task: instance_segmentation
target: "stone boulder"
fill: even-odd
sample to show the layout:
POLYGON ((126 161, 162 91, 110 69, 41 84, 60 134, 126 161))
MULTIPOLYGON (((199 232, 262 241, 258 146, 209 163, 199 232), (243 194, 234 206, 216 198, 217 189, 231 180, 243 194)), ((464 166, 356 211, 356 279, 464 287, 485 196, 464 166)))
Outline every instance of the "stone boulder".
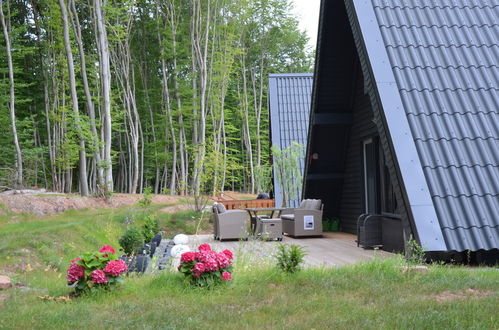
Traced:
POLYGON ((0 290, 7 289, 12 287, 12 283, 10 278, 9 277, 0 275, 0 290))

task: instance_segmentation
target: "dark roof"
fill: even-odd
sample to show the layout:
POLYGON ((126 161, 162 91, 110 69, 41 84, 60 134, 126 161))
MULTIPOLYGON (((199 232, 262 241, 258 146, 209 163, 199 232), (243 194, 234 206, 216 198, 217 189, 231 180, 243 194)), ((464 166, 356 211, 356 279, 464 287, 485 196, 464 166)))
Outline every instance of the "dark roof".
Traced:
MULTIPOLYGON (((308 132, 311 95, 313 74, 309 73, 293 73, 289 74, 269 74, 269 95, 272 145, 276 145, 283 149, 288 147, 294 141, 304 146, 306 145, 308 132)), ((276 202, 276 206, 281 206, 282 195, 280 186, 275 180, 274 184, 274 191, 276 202)), ((295 207, 299 205, 301 195, 301 191, 297 191, 297 198, 288 201, 288 206, 295 207)), ((299 164, 301 173, 303 173, 304 163, 304 157, 302 157, 299 164)))
POLYGON ((429 246, 429 250, 488 250, 499 248, 499 70, 497 65, 499 61, 499 2, 495 0, 410 0, 354 0, 349 2, 356 19, 385 115, 420 240, 429 246), (440 234, 445 240, 445 249, 438 242, 440 234), (438 231, 432 220, 436 214, 438 221, 438 231))

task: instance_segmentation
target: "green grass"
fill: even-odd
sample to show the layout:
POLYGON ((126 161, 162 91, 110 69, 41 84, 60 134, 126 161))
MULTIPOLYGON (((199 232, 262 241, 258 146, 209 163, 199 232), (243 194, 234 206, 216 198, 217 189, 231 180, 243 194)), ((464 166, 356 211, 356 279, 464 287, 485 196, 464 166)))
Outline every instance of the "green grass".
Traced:
MULTIPOLYGON (((372 329, 387 328, 460 328, 491 329, 497 327, 498 285, 498 275, 495 269, 472 269, 456 267, 432 266, 428 274, 403 275, 399 270, 400 260, 392 259, 333 269, 308 269, 289 276, 269 267, 244 271, 236 266, 234 280, 229 285, 212 290, 192 288, 185 284, 179 273, 168 273, 158 276, 128 277, 125 285, 118 290, 75 299, 66 303, 43 301, 36 298, 36 292, 26 292, 14 291, 8 305, 0 310, 0 327, 9 328, 170 328, 258 328, 266 327, 283 328, 364 328, 372 329), (440 302, 436 298, 437 294, 466 292, 470 288, 478 290, 479 294, 469 294, 464 298, 440 302)), ((48 280, 50 295, 65 294, 64 279, 48 280)))
POLYGON ((490 329, 498 327, 497 308, 499 304, 499 270, 492 268, 475 268, 435 265, 431 266, 428 274, 402 274, 399 267, 405 262, 399 258, 386 259, 340 268, 315 268, 302 270, 295 274, 283 274, 269 264, 258 266, 242 257, 235 266, 233 282, 213 290, 190 288, 179 273, 164 273, 160 275, 133 276, 125 279, 125 284, 117 290, 74 299, 69 302, 42 301, 36 297, 42 295, 60 296, 69 293, 65 283, 65 272, 68 261, 83 252, 97 249, 103 244, 117 245, 117 240, 127 227, 122 221, 126 216, 138 219, 149 213, 158 214, 162 226, 171 234, 185 230, 194 231, 196 222, 195 213, 159 214, 158 210, 166 205, 153 205, 146 208, 129 208, 70 211, 60 215, 41 217, 25 215, 11 215, 0 218, 0 269, 10 271, 14 281, 28 284, 29 290, 11 289, 6 291, 9 299, 0 304, 0 329, 48 328, 53 329, 95 328, 99 329, 118 328, 265 328, 365 328, 370 329, 461 328, 490 329), (450 300, 438 300, 441 296, 450 300))
MULTIPOLYGON (((160 226, 169 237, 179 233, 194 234, 199 220, 199 214, 193 211, 186 211, 170 214, 158 211, 168 205, 152 205, 144 208, 136 206, 113 209, 83 210, 71 210, 62 214, 40 217, 27 214, 10 214, 0 215, 0 269, 15 271, 29 264, 31 268, 45 268, 49 266, 58 270, 64 270, 68 261, 82 253, 98 249, 105 243, 119 248, 118 240, 130 225, 125 224, 124 219, 128 217, 133 220, 135 226, 141 227, 145 215, 152 214, 159 220, 160 226)), ((206 229, 209 225, 207 219, 201 223, 201 229, 206 229)))

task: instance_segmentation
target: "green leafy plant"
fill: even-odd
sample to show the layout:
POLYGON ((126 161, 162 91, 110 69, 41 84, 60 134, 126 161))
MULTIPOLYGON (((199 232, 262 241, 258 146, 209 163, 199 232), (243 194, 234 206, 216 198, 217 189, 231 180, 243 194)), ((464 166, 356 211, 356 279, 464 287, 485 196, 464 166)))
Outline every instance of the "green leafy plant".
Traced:
POLYGON ((292 245, 280 244, 277 251, 276 258, 278 267, 283 271, 289 273, 295 273, 300 269, 300 265, 303 263, 305 255, 306 255, 302 247, 296 245, 292 245))
POLYGON ((143 207, 145 207, 151 205, 152 201, 152 187, 146 187, 143 192, 143 198, 138 201, 138 204, 143 207))
POLYGON ((426 260, 425 255, 425 249, 414 240, 412 236, 411 236, 407 243, 405 253, 405 257, 408 263, 411 264, 424 264, 426 260))
POLYGON ((140 230, 136 227, 132 227, 125 232, 123 236, 119 239, 119 243, 126 255, 130 255, 139 252, 142 247, 144 243, 144 238, 140 230))
POLYGON ((302 175, 299 166, 299 160, 304 157, 304 147, 300 144, 296 142, 291 142, 293 143, 284 149, 280 149, 277 145, 273 145, 271 149, 272 151, 273 163, 276 169, 276 179, 281 188, 282 194, 282 202, 283 208, 287 206, 288 201, 298 197, 302 188, 302 175))
POLYGON ((198 248, 199 252, 188 251, 181 254, 180 259, 180 263, 178 270, 183 273, 186 279, 191 285, 205 287, 214 287, 232 279, 232 274, 233 270, 232 266, 233 254, 230 250, 226 250, 219 252, 212 250, 209 244, 203 243, 198 248))
POLYGON ((154 237, 160 230, 159 222, 158 221, 154 216, 150 215, 149 215, 145 217, 144 223, 142 227, 142 235, 145 241, 146 242, 150 242, 154 237))
POLYGON ((105 289, 109 290, 117 284, 122 282, 121 275, 125 273, 128 269, 126 264, 123 260, 119 260, 115 253, 114 248, 108 245, 104 245, 98 252, 86 253, 72 260, 67 271, 67 277, 68 285, 74 289, 77 296, 86 293, 93 292, 99 289, 105 289))

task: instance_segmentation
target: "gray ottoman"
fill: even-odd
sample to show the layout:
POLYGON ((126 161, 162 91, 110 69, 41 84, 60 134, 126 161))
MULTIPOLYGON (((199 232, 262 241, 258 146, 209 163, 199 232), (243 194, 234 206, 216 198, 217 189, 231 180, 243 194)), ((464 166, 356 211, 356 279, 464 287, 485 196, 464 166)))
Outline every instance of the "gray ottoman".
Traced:
POLYGON ((276 239, 280 242, 283 238, 282 229, 282 220, 279 218, 270 219, 260 218, 258 220, 258 236, 262 236, 270 240, 276 239))

